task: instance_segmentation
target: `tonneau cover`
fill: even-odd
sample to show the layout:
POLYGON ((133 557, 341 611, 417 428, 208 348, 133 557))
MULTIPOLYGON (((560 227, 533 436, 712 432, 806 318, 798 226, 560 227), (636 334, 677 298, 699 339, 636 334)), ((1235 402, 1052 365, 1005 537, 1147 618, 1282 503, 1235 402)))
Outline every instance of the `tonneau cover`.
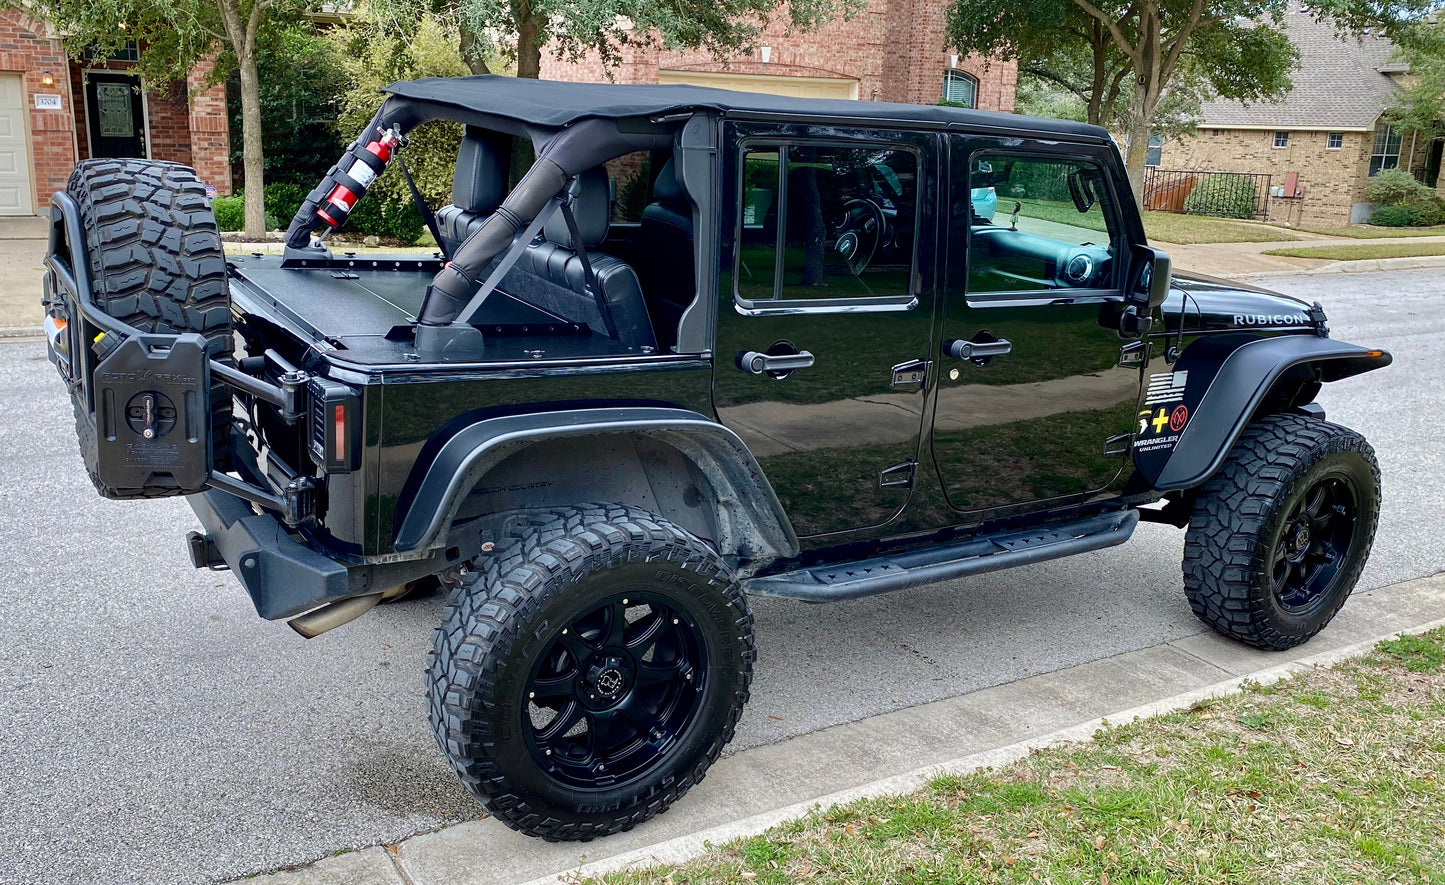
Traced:
POLYGON ((452 78, 432 78, 395 82, 383 91, 412 101, 452 107, 467 112, 485 114, 550 128, 561 128, 587 118, 646 119, 700 110, 855 119, 861 121, 890 121, 1028 131, 1103 140, 1109 137, 1103 128, 1076 122, 930 105, 832 99, 810 99, 683 85, 631 85, 563 82, 487 75, 452 78))

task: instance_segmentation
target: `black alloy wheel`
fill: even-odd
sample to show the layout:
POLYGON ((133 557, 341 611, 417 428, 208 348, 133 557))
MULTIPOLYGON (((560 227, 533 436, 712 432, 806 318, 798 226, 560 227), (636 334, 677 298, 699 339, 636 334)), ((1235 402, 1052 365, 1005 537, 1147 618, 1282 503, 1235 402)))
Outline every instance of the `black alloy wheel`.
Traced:
POLYGON ((1342 563, 1347 561, 1357 519, 1357 496, 1348 478, 1341 475, 1332 475, 1312 483, 1294 503, 1287 517, 1280 525, 1271 572, 1276 600, 1288 611, 1300 614, 1324 598, 1342 563))
POLYGON ((673 609, 654 594, 636 592, 613 597, 556 632, 551 646, 539 659, 528 686, 529 706, 526 739, 537 763, 554 779, 571 787, 590 788, 605 782, 622 782, 646 773, 670 751, 695 718, 706 678, 702 631, 684 608, 673 609))

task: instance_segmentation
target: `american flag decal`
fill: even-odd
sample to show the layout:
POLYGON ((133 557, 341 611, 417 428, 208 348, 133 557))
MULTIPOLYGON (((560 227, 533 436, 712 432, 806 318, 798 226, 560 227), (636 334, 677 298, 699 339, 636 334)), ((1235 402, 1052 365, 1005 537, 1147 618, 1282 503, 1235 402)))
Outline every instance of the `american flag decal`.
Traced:
POLYGON ((1188 374, 1187 370, 1155 374, 1150 376, 1145 402, 1146 405, 1161 404, 1181 400, 1183 396, 1188 374))

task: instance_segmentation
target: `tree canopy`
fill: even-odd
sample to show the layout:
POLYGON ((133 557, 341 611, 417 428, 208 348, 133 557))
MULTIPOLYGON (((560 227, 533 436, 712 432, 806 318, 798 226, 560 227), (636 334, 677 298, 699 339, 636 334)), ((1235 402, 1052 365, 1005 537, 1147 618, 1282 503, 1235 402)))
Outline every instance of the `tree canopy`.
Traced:
MULTIPOLYGON (((1287 93, 1297 56, 1281 26, 1291 0, 1028 0, 1000 5, 996 0, 953 0, 949 13, 949 40, 982 53, 1020 60, 1021 70, 1055 83, 1086 101, 1095 122, 1110 123, 1112 102, 1127 102, 1127 110, 1116 111, 1112 119, 1122 117, 1128 140, 1126 162, 1138 196, 1151 135, 1169 91, 1204 86, 1212 95, 1246 102, 1276 100, 1287 93)), ((1426 15, 1440 5, 1440 0, 1312 0, 1308 11, 1344 31, 1374 30, 1399 41, 1413 39, 1426 15)))
POLYGON ((656 45, 672 49, 698 48, 721 55, 750 46, 761 32, 762 24, 781 6, 792 28, 807 31, 836 16, 853 14, 861 5, 861 0, 671 0, 663 3, 656 0, 388 0, 397 8, 419 4, 454 19, 458 31, 462 55, 474 72, 487 72, 489 58, 503 58, 514 64, 517 77, 538 77, 542 50, 552 43, 561 57, 576 59, 594 51, 607 66, 617 63, 625 46, 656 45))

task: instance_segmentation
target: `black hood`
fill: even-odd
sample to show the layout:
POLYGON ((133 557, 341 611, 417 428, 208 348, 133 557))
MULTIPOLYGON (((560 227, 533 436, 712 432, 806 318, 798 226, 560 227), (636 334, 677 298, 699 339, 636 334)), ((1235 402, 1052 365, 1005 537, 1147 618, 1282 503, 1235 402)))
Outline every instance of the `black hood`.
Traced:
POLYGON ((1324 321, 1323 312, 1306 302, 1291 296, 1243 283, 1187 272, 1174 273, 1170 295, 1162 307, 1165 330, 1177 333, 1182 311, 1185 332, 1260 330, 1316 332, 1324 321))

